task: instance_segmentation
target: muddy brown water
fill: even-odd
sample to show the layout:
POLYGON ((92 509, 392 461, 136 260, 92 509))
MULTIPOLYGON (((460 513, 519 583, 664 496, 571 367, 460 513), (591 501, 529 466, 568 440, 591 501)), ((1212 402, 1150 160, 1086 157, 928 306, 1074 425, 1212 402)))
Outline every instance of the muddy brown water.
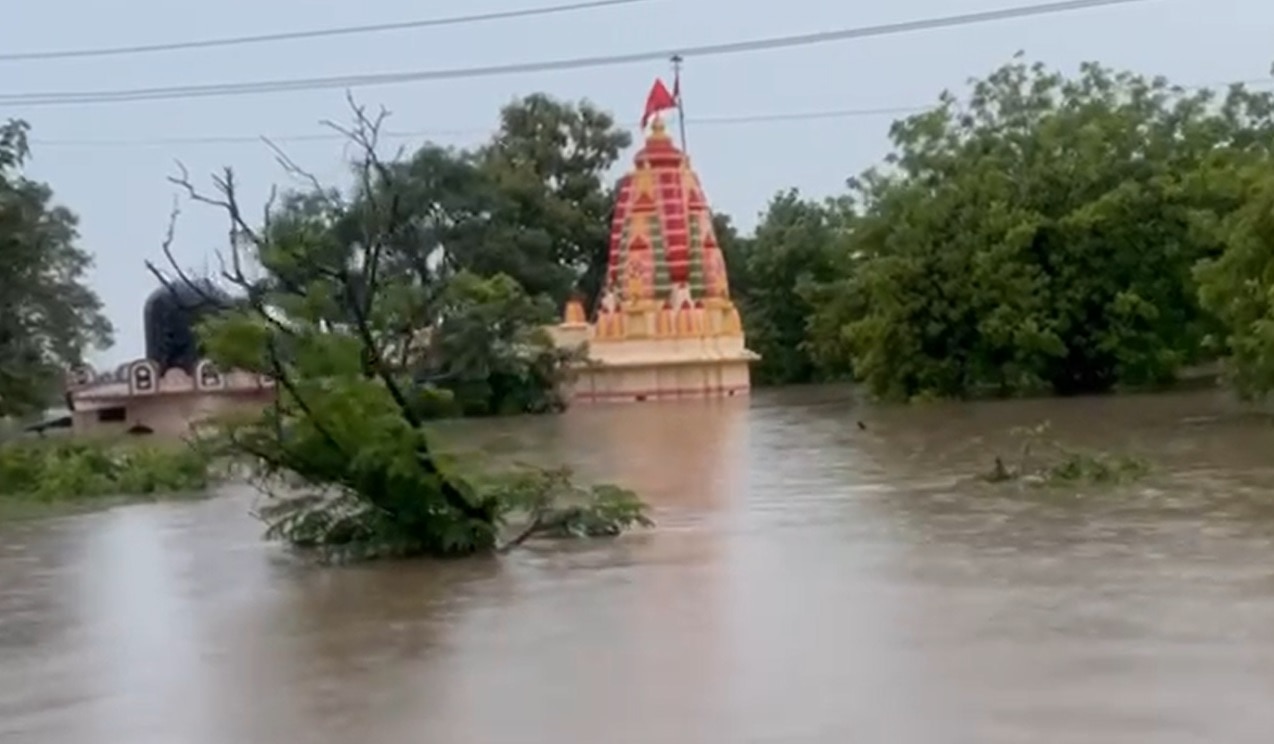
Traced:
POLYGON ((1269 742, 1274 717, 1274 426, 1207 393, 891 409, 867 407, 842 388, 758 393, 752 400, 580 410, 563 417, 472 427, 461 435, 490 448, 567 460, 587 475, 630 484, 655 505, 658 529, 615 541, 535 547, 498 560, 370 565, 343 569, 309 568, 261 541, 248 494, 232 490, 208 502, 128 507, 66 519, 0 525, 0 742, 174 744, 439 742, 445 744, 826 742, 1269 742), (1070 492, 1030 493, 968 481, 1009 447, 1006 430, 1045 419, 1066 442, 1140 452, 1156 461, 1155 474, 1135 486, 1081 498, 1070 492))

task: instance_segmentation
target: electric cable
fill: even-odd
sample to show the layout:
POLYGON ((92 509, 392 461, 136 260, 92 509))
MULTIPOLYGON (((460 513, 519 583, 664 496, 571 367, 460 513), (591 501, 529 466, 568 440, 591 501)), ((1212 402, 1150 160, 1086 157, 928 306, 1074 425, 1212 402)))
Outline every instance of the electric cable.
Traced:
MULTIPOLYGON (((346 136, 337 132, 288 134, 275 136, 263 135, 221 135, 122 140, 65 140, 32 138, 32 145, 44 147, 73 147, 136 148, 190 145, 259 144, 267 142, 276 143, 346 140, 346 136)), ((695 126, 723 126, 889 116, 904 116, 926 112, 937 106, 936 102, 930 105, 898 106, 894 107, 829 109, 799 112, 745 114, 687 117, 687 124, 695 126)), ((388 140, 403 140, 474 136, 487 136, 496 130, 494 126, 451 129, 426 129, 410 131, 383 131, 380 138, 388 140)), ((1274 84, 1274 78, 1257 78, 1241 80, 1179 86, 1185 89, 1214 89, 1235 86, 1256 86, 1274 84)), ((640 124, 634 120, 626 125, 631 129, 640 131, 640 124)))
POLYGON ((1062 0, 1055 2, 877 25, 753 40, 590 57, 446 69, 268 81, 94 91, 12 94, 0 95, 0 105, 29 107, 60 105, 77 105, 232 96, 341 88, 347 89, 429 81, 484 78, 539 72, 551 72, 632 64, 668 59, 675 55, 683 57, 708 57, 748 53, 1016 19, 1065 13, 1088 9, 1152 2, 1156 0, 1062 0))
POLYGON ((555 5, 408 21, 231 37, 125 46, 9 53, 0 53, 0 63, 24 61, 105 57, 272 43, 328 37, 357 35, 435 27, 463 25, 553 15, 651 2, 653 0, 584 0, 555 5))
MULTIPOLYGON (((32 145, 62 147, 144 147, 188 145, 250 144, 322 141, 340 141, 348 138, 339 132, 289 134, 276 136, 260 135, 221 135, 123 140, 64 140, 31 138, 32 145)), ((918 106, 898 107, 820 110, 803 112, 767 113, 693 117, 687 118, 687 124, 697 126, 745 125, 772 122, 802 121, 882 116, 901 116, 923 112, 932 107, 918 106)), ((382 131, 379 137, 389 140, 401 140, 490 135, 496 128, 489 126, 452 129, 427 129, 407 131, 382 131)), ((626 125, 629 129, 640 130, 640 123, 634 120, 626 125)))

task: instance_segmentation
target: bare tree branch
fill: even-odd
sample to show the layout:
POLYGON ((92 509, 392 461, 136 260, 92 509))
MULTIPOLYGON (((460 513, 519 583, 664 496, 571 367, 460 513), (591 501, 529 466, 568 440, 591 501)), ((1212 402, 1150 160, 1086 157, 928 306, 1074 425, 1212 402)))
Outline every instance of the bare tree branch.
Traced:
MULTIPOLYGON (((355 123, 349 128, 326 122, 329 127, 341 133, 358 149, 359 209, 366 210, 355 215, 360 232, 358 268, 346 264, 331 266, 303 254, 290 257, 303 262, 305 270, 338 283, 355 333, 365 351, 365 372, 383 383, 404 421, 419 433, 424 422, 396 378, 396 371, 385 360, 385 345, 393 339, 382 338, 375 326, 376 300, 381 294, 381 262, 387 246, 403 239, 406 219, 400 204, 401 195, 394 178, 394 169, 382 160, 377 151, 380 129, 389 112, 382 110, 373 118, 348 95, 355 123)), ((261 229, 247 223, 239 203, 234 172, 228 168, 212 177, 215 194, 207 194, 194 186, 185 167, 178 162, 179 175, 169 178, 190 200, 219 208, 228 218, 231 230, 229 256, 218 254, 223 278, 245 292, 250 310, 270 325, 273 333, 293 336, 296 332, 276 317, 266 305, 264 289, 245 275, 241 241, 246 241, 260 255, 271 247, 273 207, 276 191, 271 193, 261 229)), ((343 449, 306 400, 272 336, 266 349, 271 375, 300 413, 339 454, 343 449)), ((416 450, 416 459, 423 472, 439 477, 442 495, 448 506, 467 517, 489 523, 494 520, 493 503, 472 504, 453 480, 441 472, 423 436, 416 450)), ((273 143, 266 141, 283 170, 309 184, 320 199, 328 199, 331 192, 273 143)), ((171 252, 174 227, 179 212, 175 206, 164 245, 164 255, 181 281, 201 290, 180 268, 171 252)), ((280 286, 282 290, 299 297, 305 294, 304 286, 280 286)), ((147 267, 164 282, 163 273, 149 261, 147 267)), ((328 203, 329 208, 349 209, 344 203, 328 203)), ((276 275, 275 281, 287 285, 288 278, 276 275)), ((406 328, 408 343, 415 330, 406 328)), ((343 477, 334 472, 333 477, 340 483, 343 477)), ((287 410, 278 409, 280 420, 287 410)))
POLYGON ((283 150, 268 138, 262 138, 264 142, 273 153, 277 162, 286 173, 304 182, 317 194, 326 194, 328 191, 313 173, 303 168, 283 150))

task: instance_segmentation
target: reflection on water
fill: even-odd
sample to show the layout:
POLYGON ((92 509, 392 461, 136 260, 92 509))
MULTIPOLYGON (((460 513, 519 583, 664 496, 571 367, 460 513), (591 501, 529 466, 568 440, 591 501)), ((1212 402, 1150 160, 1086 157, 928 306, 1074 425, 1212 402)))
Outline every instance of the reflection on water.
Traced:
POLYGON ((593 409, 463 431, 472 442, 528 451, 574 464, 583 475, 631 485, 655 506, 659 529, 613 541, 536 547, 502 559, 310 569, 260 541, 243 492, 200 503, 132 507, 63 520, 0 526, 0 741, 53 743, 398 742, 662 742, 1265 742, 1274 724, 1274 460, 1274 428, 1261 418, 1240 416, 1211 394, 875 409, 831 388, 758 394, 753 400, 593 409), (1045 419, 1060 438, 1079 445, 1133 449, 1158 463, 1153 477, 1135 487, 1097 495, 992 488, 968 478, 1011 447, 1008 429, 1045 419))

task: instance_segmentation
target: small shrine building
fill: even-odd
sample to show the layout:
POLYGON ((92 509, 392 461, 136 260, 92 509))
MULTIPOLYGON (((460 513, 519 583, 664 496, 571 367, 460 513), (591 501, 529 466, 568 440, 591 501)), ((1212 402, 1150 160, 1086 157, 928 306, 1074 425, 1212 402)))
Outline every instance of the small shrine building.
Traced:
POLYGON ((106 372, 84 367, 72 371, 66 382, 65 399, 70 412, 73 433, 150 434, 172 437, 185 436, 192 426, 205 418, 237 410, 258 411, 275 399, 274 381, 267 377, 238 370, 222 370, 201 356, 194 328, 201 318, 226 306, 230 301, 208 282, 158 287, 147 299, 143 313, 147 355, 106 372))
POLYGON ((760 357, 747 349, 739 312, 731 299, 725 261, 714 231, 711 212, 699 179, 686 156, 671 140, 661 119, 655 118, 630 172, 620 180, 613 220, 605 284, 592 323, 579 300, 567 304, 563 323, 552 329, 559 346, 587 345, 588 362, 580 366, 570 394, 576 402, 635 401, 746 395, 750 387, 750 364, 760 357))

